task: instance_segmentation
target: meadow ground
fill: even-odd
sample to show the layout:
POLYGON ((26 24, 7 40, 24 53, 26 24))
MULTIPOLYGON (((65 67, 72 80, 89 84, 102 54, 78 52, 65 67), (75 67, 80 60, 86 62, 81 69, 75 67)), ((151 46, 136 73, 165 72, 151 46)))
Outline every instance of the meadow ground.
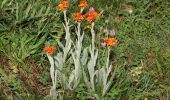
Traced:
MULTIPOLYGON (((113 82, 113 83, 105 96, 100 96, 100 88, 97 88, 95 94, 99 94, 99 98, 102 100, 170 100, 170 25, 170 0, 87 0, 90 6, 93 6, 98 12, 102 12, 100 16, 95 23, 96 38, 95 43, 99 50, 99 55, 100 61, 97 62, 97 66, 103 65, 103 63, 107 58, 107 48, 100 45, 103 38, 107 35, 107 31, 114 30, 115 36, 118 40, 117 46, 111 48, 110 59, 111 63, 117 68, 113 82)), ((0 100, 48 100, 51 83, 50 74, 49 63, 43 48, 45 44, 50 44, 57 45, 58 37, 64 44, 64 29, 61 23, 64 21, 62 12, 58 10, 56 6, 60 0, 0 0, 0 100)), ((56 88, 63 91, 61 94, 63 100, 95 100, 95 97, 92 92, 87 91, 83 82, 73 91, 65 91, 60 87, 56 88)), ((79 2, 78 0, 70 0, 70 6, 68 9, 68 15, 70 18, 70 23, 74 23, 73 26, 75 26, 74 20, 72 18, 72 13, 78 11, 79 7, 76 7, 79 2)), ((89 44, 91 40, 90 32, 87 27, 86 33, 84 37, 83 48, 89 44)), ((89 23, 84 23, 81 27, 86 27, 89 23)), ((76 38, 76 34, 72 34, 72 40, 76 38)), ((70 30, 74 32, 74 28, 70 30)))

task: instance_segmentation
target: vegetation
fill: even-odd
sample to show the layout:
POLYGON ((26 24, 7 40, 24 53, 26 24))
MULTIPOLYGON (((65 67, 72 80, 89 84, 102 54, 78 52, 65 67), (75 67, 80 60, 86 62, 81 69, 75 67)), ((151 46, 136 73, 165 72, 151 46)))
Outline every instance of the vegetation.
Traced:
POLYGON ((83 1, 81 6, 79 0, 68 0, 68 4, 60 0, 0 0, 0 83, 0 100, 48 100, 54 99, 65 100, 170 100, 170 53, 170 1, 168 0, 84 0, 83 1))

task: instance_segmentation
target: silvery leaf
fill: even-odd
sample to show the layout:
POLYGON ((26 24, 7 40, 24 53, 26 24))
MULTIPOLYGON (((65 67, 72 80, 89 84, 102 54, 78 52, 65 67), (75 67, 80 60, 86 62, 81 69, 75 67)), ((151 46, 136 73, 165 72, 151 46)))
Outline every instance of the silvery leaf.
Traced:
POLYGON ((70 75, 69 78, 69 85, 71 85, 74 80, 75 76, 74 72, 75 74, 75 70, 73 70, 70 75))
POLYGON ((63 61, 62 54, 61 52, 57 54, 58 55, 54 57, 55 61, 56 68, 57 66, 58 68, 58 69, 62 70, 63 61))
POLYGON ((81 62, 83 66, 87 63, 88 55, 88 53, 87 48, 88 50, 87 46, 83 51, 83 55, 81 59, 81 62))

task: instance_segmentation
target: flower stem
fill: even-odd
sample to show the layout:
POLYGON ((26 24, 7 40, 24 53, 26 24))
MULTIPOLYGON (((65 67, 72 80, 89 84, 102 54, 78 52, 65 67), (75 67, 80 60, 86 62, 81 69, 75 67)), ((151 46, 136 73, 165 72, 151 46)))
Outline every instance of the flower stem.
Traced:
POLYGON ((91 30, 92 38, 92 49, 94 53, 95 47, 95 43, 94 45, 95 40, 95 36, 94 27, 94 22, 90 25, 92 26, 91 30))

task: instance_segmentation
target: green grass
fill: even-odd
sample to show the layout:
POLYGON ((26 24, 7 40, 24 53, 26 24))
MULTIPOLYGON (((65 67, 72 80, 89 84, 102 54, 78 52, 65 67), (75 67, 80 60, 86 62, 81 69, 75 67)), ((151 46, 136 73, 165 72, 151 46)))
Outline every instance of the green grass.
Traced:
MULTIPOLYGON (((116 36, 119 41, 119 44, 111 50, 111 59, 114 65, 118 66, 119 70, 117 71, 114 83, 108 93, 105 97, 101 97, 101 99, 106 100, 141 100, 146 97, 150 100, 168 100, 170 97, 170 41, 170 2, 167 0, 99 0, 86 0, 92 5, 99 11, 104 11, 96 23, 97 44, 100 45, 101 40, 106 36, 106 33, 102 33, 106 26, 110 29, 114 29, 117 30, 116 36), (142 67, 141 72, 140 76, 132 76, 132 70, 139 67, 142 67), (127 4, 131 5, 133 10, 132 14, 129 14, 124 8, 123 4, 127 4), (120 23, 115 22, 115 18, 119 15, 121 19, 120 23), (109 20, 109 23, 105 23, 105 20, 109 20)), ((0 44, 4 43, 0 48, 1 59, 6 60, 6 63, 17 63, 17 69, 24 69, 23 66, 28 65, 28 67, 33 60, 35 63, 34 65, 35 69, 43 66, 44 72, 41 73, 42 75, 40 80, 38 84, 43 84, 44 87, 47 87, 51 84, 47 74, 49 70, 46 70, 45 66, 49 66, 42 50, 43 45, 46 42, 42 42, 40 46, 36 47, 36 51, 30 54, 22 59, 22 55, 28 54, 28 52, 18 53, 19 50, 22 50, 22 44, 17 42, 20 42, 25 34, 36 39, 27 44, 27 48, 33 45, 41 39, 45 35, 43 34, 48 34, 45 40, 53 40, 52 43, 54 43, 55 39, 59 37, 63 31, 62 26, 62 16, 60 12, 56 8, 56 4, 58 0, 25 0, 27 1, 19 0, 0 0, 0 44), (22 61, 16 61, 17 59, 21 59, 22 61), (41 78, 46 77, 44 80, 41 78), (10 42, 10 38, 13 42, 10 42)), ((4 98, 8 97, 15 98, 27 98, 31 100, 38 99, 46 97, 46 95, 42 95, 39 90, 36 92, 31 89, 30 91, 24 84, 24 81, 19 78, 21 74, 19 73, 12 73, 10 64, 5 65, 2 63, 0 63, 1 68, 0 71, 0 80, 3 80, 0 86, 0 98, 4 98), (20 91, 21 87, 17 88, 18 82, 24 89, 24 91, 20 91), (5 71, 5 73, 1 73, 1 69, 5 71), (11 90, 8 92, 4 92, 4 90, 11 90), (9 81, 8 76, 12 79, 9 81)), ((82 85, 72 94, 72 98, 76 99, 85 98, 91 95, 87 92, 83 85, 82 85)), ((98 46, 101 48, 100 55, 103 59, 98 63, 102 65, 102 60, 104 61, 106 57, 104 52, 105 48, 98 46)), ((70 13, 77 11, 79 10, 74 8, 77 3, 76 1, 72 1, 72 7, 68 9, 70 13)), ((84 39, 88 41, 83 45, 88 45, 90 35, 87 34, 84 39)), ((32 74, 29 71, 28 74, 32 74)))

